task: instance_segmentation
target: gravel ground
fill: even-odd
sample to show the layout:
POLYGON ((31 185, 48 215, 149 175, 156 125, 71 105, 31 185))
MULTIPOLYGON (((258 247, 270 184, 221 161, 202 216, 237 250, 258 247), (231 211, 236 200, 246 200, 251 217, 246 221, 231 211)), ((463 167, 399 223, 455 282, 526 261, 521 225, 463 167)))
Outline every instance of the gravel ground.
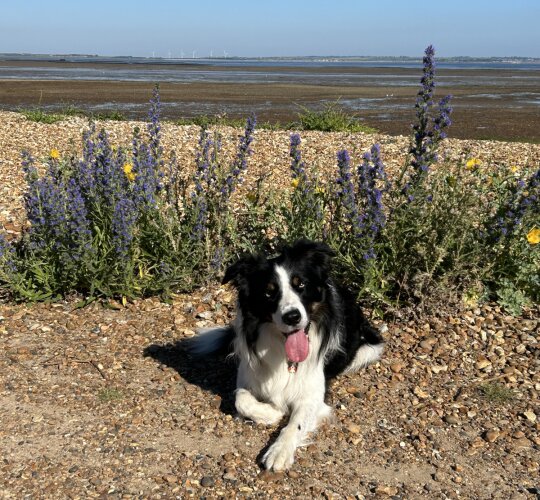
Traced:
MULTIPOLYGON (((76 117, 50 125, 28 121, 21 114, 10 112, 0 112, 0 223, 9 231, 18 232, 24 221, 22 206, 23 173, 20 164, 20 152, 27 148, 37 160, 43 160, 52 148, 58 149, 63 155, 78 154, 82 145, 81 134, 88 126, 87 120, 76 117)), ((381 144, 382 157, 389 175, 394 175, 404 164, 409 144, 408 137, 377 134, 364 134, 313 132, 302 132, 302 153, 307 166, 317 170, 323 178, 335 178, 336 153, 339 149, 348 148, 354 161, 360 164, 362 155, 376 142, 381 144)), ((480 159, 483 166, 502 165, 522 167, 540 165, 540 144, 471 140, 447 139, 441 151, 441 157, 451 161, 464 163, 464 159, 471 157, 480 159)), ((272 174, 268 181, 275 185, 281 183, 288 186, 290 181, 288 148, 290 132, 257 130, 253 146, 254 153, 251 159, 245 188, 249 190, 250 182, 261 174, 272 174)), ((166 156, 172 151, 176 153, 179 164, 189 171, 193 168, 200 128, 193 126, 179 126, 163 123, 163 144, 166 156)), ((98 122, 97 127, 105 126, 110 135, 111 143, 118 145, 128 146, 134 126, 145 127, 143 122, 109 122, 98 122)), ((221 130, 223 135, 224 153, 232 156, 238 135, 241 131, 224 126, 221 130)))
POLYGON ((382 361, 357 374, 338 378, 329 389, 328 402, 335 410, 335 421, 321 429, 309 447, 300 450, 293 468, 287 474, 262 472, 256 460, 276 435, 277 428, 264 428, 237 419, 232 406, 235 364, 216 358, 201 364, 184 353, 182 340, 193 335, 195 328, 228 321, 233 312, 234 295, 228 288, 217 287, 176 298, 171 306, 149 299, 110 310, 96 303, 80 311, 70 303, 0 306, 0 421, 0 488, 2 498, 49 498, 110 497, 115 498, 230 497, 370 498, 374 496, 400 498, 534 498, 539 489, 540 440, 538 310, 528 311, 522 319, 505 316, 494 306, 423 318, 420 323, 394 321, 388 325, 387 348, 382 361))
MULTIPOLYGON (((274 439, 279 428, 264 428, 237 419, 232 404, 235 364, 216 358, 203 363, 189 358, 181 343, 199 327, 228 323, 233 312, 234 296, 230 288, 215 285, 164 304, 153 298, 110 308, 96 303, 78 310, 73 302, 28 305, 0 304, 0 498, 183 498, 187 497, 354 498, 469 498, 532 499, 540 492, 539 308, 526 311, 522 318, 509 317, 492 305, 458 311, 443 311, 415 322, 397 318, 388 324, 386 352, 381 362, 357 374, 340 377, 329 387, 328 402, 335 410, 335 421, 321 429, 309 447, 300 450, 293 468, 286 473, 264 473, 256 463, 261 451, 274 439)), ((79 118, 51 126, 32 123, 13 113, 0 113, 0 223, 14 236, 24 224, 21 200, 22 178, 18 160, 19 151, 26 146, 40 159, 54 146, 65 154, 77 150, 85 122, 79 118)), ((377 140, 392 174, 403 164, 407 140, 401 137, 315 133, 304 133, 304 158, 324 171, 340 147, 349 147, 357 157, 377 140)), ((468 155, 480 158, 484 164, 532 165, 540 163, 539 145, 454 140, 445 144, 446 157, 461 158, 468 155)), ((251 173, 272 172, 276 180, 286 182, 288 133, 258 131, 251 173)), ((183 164, 192 166, 199 129, 164 125, 165 151, 174 148, 183 164)), ((126 142, 134 123, 106 123, 114 142, 126 142)), ((232 139, 239 131, 223 129, 232 139)))

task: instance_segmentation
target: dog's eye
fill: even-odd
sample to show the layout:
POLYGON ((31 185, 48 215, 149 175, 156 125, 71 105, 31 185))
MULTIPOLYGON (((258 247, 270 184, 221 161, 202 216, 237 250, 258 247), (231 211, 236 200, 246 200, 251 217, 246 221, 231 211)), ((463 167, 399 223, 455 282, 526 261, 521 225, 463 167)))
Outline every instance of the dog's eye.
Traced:
POLYGON ((296 276, 295 275, 292 279, 292 286, 298 289, 303 289, 305 286, 305 284, 300 277, 296 276))
POLYGON ((265 297, 270 298, 274 296, 276 291, 276 285, 273 283, 269 283, 266 288, 265 293, 265 297))

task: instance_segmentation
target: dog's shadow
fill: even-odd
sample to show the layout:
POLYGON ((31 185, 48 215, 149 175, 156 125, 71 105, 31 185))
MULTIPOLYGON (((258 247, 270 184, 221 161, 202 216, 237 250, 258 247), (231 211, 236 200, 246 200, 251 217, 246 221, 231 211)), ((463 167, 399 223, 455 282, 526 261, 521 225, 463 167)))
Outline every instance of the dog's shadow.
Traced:
MULTIPOLYGON (((234 403, 234 392, 236 388, 236 382, 237 364, 234 359, 223 353, 208 355, 202 358, 189 354, 188 347, 189 339, 184 339, 174 343, 160 344, 152 344, 145 348, 143 353, 145 357, 151 357, 159 363, 174 369, 187 382, 195 385, 220 397, 220 409, 223 413, 238 416, 234 403)), ((268 449, 275 440, 284 424, 283 422, 271 431, 269 440, 257 457, 257 462, 262 469, 262 458, 268 449)), ((246 421, 246 425, 256 425, 250 421, 246 421)))
POLYGON ((221 353, 213 355, 207 355, 203 358, 189 354, 187 347, 190 339, 183 339, 174 343, 158 344, 151 344, 144 349, 143 355, 154 359, 158 362, 175 370, 187 382, 219 396, 220 400, 220 409, 224 414, 236 415, 234 403, 234 392, 236 385, 237 364, 233 358, 221 353))

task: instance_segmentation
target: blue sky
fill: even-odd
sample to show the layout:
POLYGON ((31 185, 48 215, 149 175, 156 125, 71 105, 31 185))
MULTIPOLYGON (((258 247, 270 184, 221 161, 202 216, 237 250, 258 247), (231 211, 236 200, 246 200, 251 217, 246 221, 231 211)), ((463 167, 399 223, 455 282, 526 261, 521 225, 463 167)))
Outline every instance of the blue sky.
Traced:
POLYGON ((61 53, 79 53, 84 54, 177 57, 206 56, 210 55, 251 56, 334 55, 400 55, 419 56, 427 45, 434 44, 439 57, 460 55, 479 56, 519 56, 540 57, 540 0, 454 0, 450 2, 407 0, 336 0, 332 1, 310 0, 255 0, 201 1, 161 0, 148 1, 132 0, 87 1, 69 0, 4 0, 0 10, 0 52, 61 53))

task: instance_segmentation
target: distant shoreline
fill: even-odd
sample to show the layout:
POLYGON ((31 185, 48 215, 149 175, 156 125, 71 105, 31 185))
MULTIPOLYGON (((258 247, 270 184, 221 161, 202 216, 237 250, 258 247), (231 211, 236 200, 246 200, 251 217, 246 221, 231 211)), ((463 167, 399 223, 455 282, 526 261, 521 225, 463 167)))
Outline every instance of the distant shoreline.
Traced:
MULTIPOLYGON (((14 61, 96 63, 151 64, 159 65, 180 64, 234 65, 235 63, 245 65, 251 63, 274 64, 315 63, 338 64, 342 63, 375 64, 379 63, 399 65, 422 64, 422 57, 414 56, 341 56, 337 55, 277 56, 245 57, 241 56, 193 57, 170 57, 116 56, 105 56, 85 54, 36 54, 14 53, 0 53, 0 62, 14 61)), ((445 65, 476 64, 481 68, 486 65, 509 64, 516 66, 523 65, 537 65, 540 69, 540 58, 523 56, 498 56, 484 57, 462 56, 453 56, 451 57, 437 57, 437 63, 445 65)))
MULTIPOLYGON (((338 73, 332 68, 294 67, 280 68, 265 81, 268 69, 257 66, 232 67, 198 66, 194 70, 192 66, 169 67, 148 65, 140 66, 42 61, 30 64, 19 60, 0 64, 0 109, 15 111, 19 109, 40 107, 46 111, 58 111, 69 105, 91 112, 119 111, 128 118, 146 118, 151 91, 155 83, 159 83, 164 107, 164 117, 172 120, 200 115, 226 114, 231 117, 245 117, 254 111, 260 120, 287 123, 295 120, 301 106, 320 109, 324 102, 339 101, 346 111, 356 115, 366 124, 392 135, 409 134, 414 115, 414 104, 421 74, 418 69, 400 68, 360 68, 340 67, 338 73), (17 71, 22 67, 36 72, 33 78, 17 78, 17 71), (77 72, 83 67, 83 76, 77 79, 63 77, 65 68, 77 72), (15 71, 13 78, 2 78, 2 67, 7 71, 15 71), (40 79, 40 75, 53 70, 54 79, 40 79), (103 79, 90 79, 102 71, 108 71, 103 79), (180 78, 186 77, 186 81, 167 81, 170 75, 180 78), (120 80, 142 75, 146 80, 120 80)), ((437 69, 436 99, 452 93, 454 110, 450 136, 465 139, 492 139, 510 141, 540 142, 540 71, 509 70, 437 69)))

